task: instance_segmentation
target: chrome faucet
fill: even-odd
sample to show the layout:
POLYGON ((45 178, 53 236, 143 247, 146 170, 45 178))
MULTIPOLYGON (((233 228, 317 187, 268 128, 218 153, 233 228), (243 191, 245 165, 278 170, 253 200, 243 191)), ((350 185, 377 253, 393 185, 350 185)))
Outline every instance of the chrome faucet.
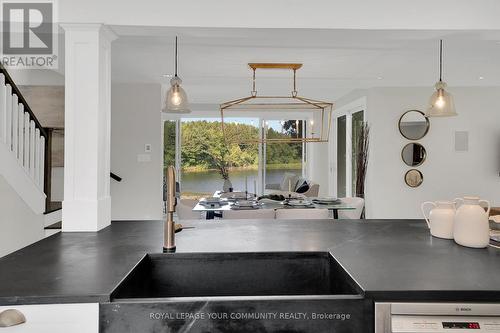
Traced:
POLYGON ((177 202, 176 195, 175 197, 176 191, 175 168, 172 165, 167 168, 167 213, 166 220, 164 224, 164 238, 163 253, 172 253, 176 251, 175 238, 175 224, 173 218, 173 216, 177 202))

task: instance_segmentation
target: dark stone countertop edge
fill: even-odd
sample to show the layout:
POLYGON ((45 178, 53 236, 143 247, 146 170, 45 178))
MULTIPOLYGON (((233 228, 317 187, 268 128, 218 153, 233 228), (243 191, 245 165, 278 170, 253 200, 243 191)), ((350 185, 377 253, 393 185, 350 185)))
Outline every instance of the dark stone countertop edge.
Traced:
MULTIPOLYGON (((439 301, 458 302, 467 299, 468 302, 497 302, 500 298, 500 292, 496 291, 473 291, 437 290, 435 291, 409 291, 405 292, 397 291, 373 291, 367 292, 361 295, 364 299, 371 300, 375 302, 404 301, 426 302, 431 301, 439 301)), ((61 304, 84 303, 108 303, 112 302, 110 297, 111 291, 109 294, 97 295, 67 295, 16 297, 0 297, 0 306, 43 304, 61 304)))
POLYGON ((110 294, 104 294, 100 295, 61 295, 39 296, 24 296, 4 297, 0 296, 0 306, 21 305, 48 304, 61 304, 84 303, 106 303, 110 302, 110 294))

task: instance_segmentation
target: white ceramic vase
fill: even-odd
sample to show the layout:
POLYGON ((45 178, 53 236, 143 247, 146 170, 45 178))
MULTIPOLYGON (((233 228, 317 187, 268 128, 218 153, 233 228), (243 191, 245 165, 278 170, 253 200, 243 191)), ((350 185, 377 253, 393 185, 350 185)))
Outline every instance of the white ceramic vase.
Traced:
POLYGON ((478 248, 483 248, 488 246, 490 237, 489 232, 489 223, 488 219, 490 208, 490 203, 477 197, 464 197, 463 199, 459 198, 455 200, 462 203, 458 208, 455 216, 454 229, 454 238, 456 243, 467 247, 478 248), (487 212, 481 205, 483 202, 487 207, 487 212))
POLYGON ((421 210, 430 230, 431 235, 440 238, 449 239, 453 239, 454 223, 455 213, 456 211, 454 202, 442 201, 435 202, 424 202, 421 206, 421 210), (426 206, 433 206, 429 213, 427 217, 426 213, 426 206))

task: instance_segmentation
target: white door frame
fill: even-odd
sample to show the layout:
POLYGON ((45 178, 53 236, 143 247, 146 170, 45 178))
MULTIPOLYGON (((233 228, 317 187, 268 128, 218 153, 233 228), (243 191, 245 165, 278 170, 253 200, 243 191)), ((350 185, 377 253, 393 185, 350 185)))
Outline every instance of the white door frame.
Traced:
POLYGON ((338 157, 337 142, 338 142, 336 134, 338 131, 338 118, 346 115, 346 196, 352 196, 352 148, 352 114, 360 111, 364 111, 364 119, 366 119, 366 97, 362 97, 335 110, 332 127, 333 131, 331 134, 329 142, 329 156, 330 154, 329 162, 330 166, 329 171, 329 183, 334 185, 329 187, 329 195, 337 197, 338 193, 338 185, 337 178, 338 174, 337 161, 338 157))

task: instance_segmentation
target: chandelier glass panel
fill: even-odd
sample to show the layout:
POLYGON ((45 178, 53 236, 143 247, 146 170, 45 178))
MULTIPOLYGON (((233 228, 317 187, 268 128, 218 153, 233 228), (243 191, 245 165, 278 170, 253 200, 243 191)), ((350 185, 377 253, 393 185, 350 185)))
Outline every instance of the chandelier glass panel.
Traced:
POLYGON ((328 142, 330 133, 333 113, 333 103, 304 97, 298 95, 296 80, 296 71, 301 68, 303 64, 291 63, 248 63, 253 72, 252 81, 252 90, 250 96, 237 99, 220 104, 222 131, 226 141, 242 144, 250 144, 272 142, 286 143, 301 142, 328 142), (307 120, 306 126, 299 128, 299 121, 282 130, 287 131, 286 135, 271 138, 266 135, 266 122, 264 122, 264 129, 260 138, 256 137, 249 138, 235 133, 230 133, 225 127, 225 118, 262 116, 269 119, 282 119, 284 114, 287 119, 296 119, 307 120), (293 71, 293 89, 289 96, 268 96, 258 94, 256 87, 256 69, 281 69, 293 71))

